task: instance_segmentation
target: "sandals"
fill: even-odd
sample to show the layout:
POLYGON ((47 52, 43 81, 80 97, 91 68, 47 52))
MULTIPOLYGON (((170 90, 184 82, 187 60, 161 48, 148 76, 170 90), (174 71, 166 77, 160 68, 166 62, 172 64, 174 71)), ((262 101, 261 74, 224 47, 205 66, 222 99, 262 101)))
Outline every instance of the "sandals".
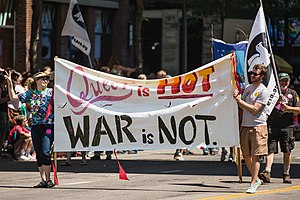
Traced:
POLYGON ((47 188, 47 182, 41 181, 41 182, 34 186, 34 188, 47 188))
POLYGON ((67 162, 63 162, 59 165, 62 166, 71 166, 71 163, 67 162))
POLYGON ((47 188, 51 188, 55 186, 55 184, 50 180, 46 182, 46 186, 47 188))
POLYGON ((55 186, 55 185, 50 179, 49 181, 45 182, 47 181, 42 181, 38 184, 33 187, 35 188, 51 188, 55 186))

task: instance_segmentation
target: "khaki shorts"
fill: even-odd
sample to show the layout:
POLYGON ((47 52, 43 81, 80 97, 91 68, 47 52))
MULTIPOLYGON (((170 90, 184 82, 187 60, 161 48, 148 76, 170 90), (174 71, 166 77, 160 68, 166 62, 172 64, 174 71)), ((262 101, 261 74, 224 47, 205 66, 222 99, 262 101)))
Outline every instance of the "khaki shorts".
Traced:
POLYGON ((268 132, 267 125, 262 125, 264 126, 246 127, 241 127, 240 134, 240 139, 241 149, 244 156, 261 155, 268 155, 268 132))

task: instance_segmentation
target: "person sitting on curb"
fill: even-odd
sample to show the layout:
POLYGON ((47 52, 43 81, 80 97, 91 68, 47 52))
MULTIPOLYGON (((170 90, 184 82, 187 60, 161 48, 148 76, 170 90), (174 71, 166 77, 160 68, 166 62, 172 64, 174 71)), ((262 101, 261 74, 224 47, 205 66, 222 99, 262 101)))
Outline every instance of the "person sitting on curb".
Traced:
POLYGON ((24 161, 35 160, 35 159, 32 155, 31 157, 30 150, 31 152, 33 146, 32 143, 31 134, 29 130, 25 127, 28 127, 28 122, 25 116, 21 115, 15 117, 16 126, 13 127, 10 132, 8 138, 8 143, 12 148, 13 152, 12 152, 14 159, 18 160, 19 161, 24 161))

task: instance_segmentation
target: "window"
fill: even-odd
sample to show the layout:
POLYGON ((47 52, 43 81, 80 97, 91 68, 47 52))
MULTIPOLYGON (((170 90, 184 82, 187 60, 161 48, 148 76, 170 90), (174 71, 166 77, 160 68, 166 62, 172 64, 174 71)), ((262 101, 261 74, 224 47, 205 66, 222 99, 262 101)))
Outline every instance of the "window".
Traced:
POLYGON ((96 10, 95 13, 95 17, 94 38, 94 58, 98 67, 108 63, 107 62, 108 60, 111 55, 111 15, 109 11, 103 10, 96 10))
POLYGON ((42 36, 41 40, 42 56, 42 60, 47 62, 51 59, 52 55, 53 47, 51 41, 52 36, 53 32, 53 25, 55 14, 55 9, 53 5, 49 4, 44 4, 42 14, 42 23, 41 21, 42 27, 42 36))
MULTIPOLYGON (((285 36, 285 32, 284 27, 285 29, 285 20, 281 19, 269 19, 268 22, 268 29, 271 41, 273 46, 285 46, 284 42, 285 36)), ((300 45, 300 39, 299 35, 300 29, 300 19, 298 18, 289 18, 288 23, 288 40, 291 45, 292 46, 296 47, 295 46, 299 47, 300 45)))
POLYGON ((0 66, 5 67, 13 67, 14 65, 14 20, 13 1, 11 0, 1 0, 0 3, 0 66))

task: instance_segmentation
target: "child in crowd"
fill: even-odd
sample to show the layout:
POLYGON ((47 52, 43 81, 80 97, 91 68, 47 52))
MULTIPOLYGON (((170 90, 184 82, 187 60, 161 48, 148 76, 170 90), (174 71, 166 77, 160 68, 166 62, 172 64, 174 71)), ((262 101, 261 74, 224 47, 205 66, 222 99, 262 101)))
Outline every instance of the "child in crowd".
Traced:
POLYGON ((18 115, 20 116, 15 117, 15 122, 16 124, 11 130, 8 137, 8 142, 11 147, 12 146, 14 159, 21 161, 35 160, 35 158, 30 154, 33 146, 31 136, 31 132, 27 129, 28 125, 28 122, 26 117, 22 115, 18 115))

